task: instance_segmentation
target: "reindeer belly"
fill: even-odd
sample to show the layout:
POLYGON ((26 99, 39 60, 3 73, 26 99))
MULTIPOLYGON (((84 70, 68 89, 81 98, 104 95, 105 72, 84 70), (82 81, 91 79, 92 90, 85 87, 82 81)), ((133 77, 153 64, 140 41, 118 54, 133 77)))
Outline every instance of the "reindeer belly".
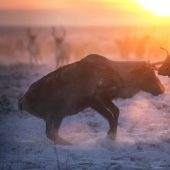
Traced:
POLYGON ((27 106, 26 111, 38 117, 44 118, 48 114, 58 114, 62 116, 65 116, 75 114, 79 111, 84 109, 86 106, 89 99, 93 94, 93 88, 92 83, 87 80, 82 80, 87 82, 86 83, 82 82, 80 77, 78 77, 79 81, 75 82, 70 80, 70 81, 65 80, 63 81, 59 79, 56 78, 46 82, 41 80, 33 84, 27 92, 24 97, 27 104, 27 106))

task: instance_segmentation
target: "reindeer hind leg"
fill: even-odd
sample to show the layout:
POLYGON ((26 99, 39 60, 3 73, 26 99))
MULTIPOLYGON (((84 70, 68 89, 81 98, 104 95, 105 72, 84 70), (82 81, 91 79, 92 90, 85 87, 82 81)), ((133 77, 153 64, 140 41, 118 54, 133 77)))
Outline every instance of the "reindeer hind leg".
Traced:
POLYGON ((72 144, 67 141, 61 138, 58 133, 59 131, 60 126, 63 118, 53 118, 51 117, 49 121, 46 122, 46 134, 48 138, 52 140, 56 143, 60 145, 70 145, 72 144))

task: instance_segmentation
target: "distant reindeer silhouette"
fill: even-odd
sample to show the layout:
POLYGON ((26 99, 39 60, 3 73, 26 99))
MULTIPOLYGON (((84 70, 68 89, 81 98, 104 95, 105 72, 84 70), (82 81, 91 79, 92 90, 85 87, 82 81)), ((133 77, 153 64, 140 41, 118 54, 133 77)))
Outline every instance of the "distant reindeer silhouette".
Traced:
MULTIPOLYGON (((39 46, 36 40, 37 39, 38 33, 34 33, 34 34, 32 33, 30 28, 28 28, 27 32, 28 40, 29 38, 27 49, 29 53, 30 59, 30 63, 35 64, 33 63, 38 64, 41 59, 40 51, 39 46)), ((39 30, 38 31, 39 33, 39 30)))
POLYGON ((118 50, 119 54, 122 59, 129 59, 131 51, 130 40, 130 38, 126 36, 126 37, 121 38, 123 39, 119 39, 115 40, 115 44, 118 50))
POLYGON ((56 64, 56 70, 59 67, 69 63, 69 59, 70 51, 69 46, 64 40, 66 33, 65 29, 62 27, 58 28, 56 32, 56 28, 54 26, 52 29, 52 34, 55 40, 56 48, 55 54, 56 64))
POLYGON ((148 40, 149 42, 150 36, 148 35, 144 35, 141 37, 136 39, 135 43, 135 47, 134 51, 136 59, 142 59, 146 58, 147 52, 148 40))

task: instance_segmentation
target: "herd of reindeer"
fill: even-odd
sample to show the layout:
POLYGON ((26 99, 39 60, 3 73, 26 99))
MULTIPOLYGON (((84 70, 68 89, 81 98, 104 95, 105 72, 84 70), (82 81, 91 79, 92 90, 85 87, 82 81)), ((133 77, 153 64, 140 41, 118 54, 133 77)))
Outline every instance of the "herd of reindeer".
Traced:
MULTIPOLYGON (((65 27, 60 27, 60 30, 58 31, 56 31, 55 27, 52 27, 52 35, 54 38, 56 49, 55 54, 56 64, 56 68, 57 68, 65 64, 68 64, 69 62, 69 56, 70 54, 69 49, 69 45, 64 40, 66 32, 64 28, 65 27)), ((29 39, 27 47, 28 49, 30 59, 30 63, 34 64, 38 64, 42 59, 40 51, 39 46, 36 40, 38 35, 39 34, 33 34, 32 35, 31 30, 30 27, 27 31, 28 39, 29 39)))
MULTIPOLYGON (((158 55, 159 46, 165 46, 170 45, 169 42, 164 42, 164 40, 157 39, 148 35, 144 35, 140 37, 125 36, 118 39, 114 39, 112 45, 111 45, 113 50, 111 53, 114 55, 115 50, 117 55, 119 55, 119 59, 127 60, 131 58, 136 59, 149 59, 153 58, 158 55)), ((54 27, 50 28, 50 33, 53 38, 54 44, 55 44, 55 48, 53 53, 55 57, 55 61, 56 69, 60 67, 69 63, 70 61, 70 56, 73 54, 71 42, 66 41, 66 29, 62 26, 58 26, 60 27, 54 27)), ((25 46, 25 51, 26 49, 28 56, 29 54, 29 60, 31 64, 35 64, 36 65, 42 63, 42 54, 40 46, 40 44, 37 40, 39 36, 40 29, 35 33, 34 29, 32 28, 27 28, 26 32, 27 42, 25 46)), ((102 49, 96 50, 96 46, 101 42, 96 42, 97 45, 94 47, 94 44, 90 43, 83 44, 82 42, 82 46, 77 46, 77 50, 81 51, 81 55, 87 55, 90 53, 96 53, 101 54, 100 51, 102 49), (94 49, 95 50, 87 50, 92 48, 93 45, 94 49), (83 52, 86 50, 86 53, 83 52)), ((18 41, 15 45, 19 48, 24 44, 20 41, 18 41)), ((0 57, 3 52, 4 49, 5 51, 5 46, 3 47, 0 43, 1 48, 0 49, 0 57)), ((10 51, 8 48, 6 51, 6 53, 10 51)), ((15 50, 17 51, 17 49, 15 46, 15 50)), ((74 60, 77 60, 76 56, 74 60)), ((10 56, 13 54, 9 54, 10 56)), ((81 44, 81 42, 78 43, 81 44)))

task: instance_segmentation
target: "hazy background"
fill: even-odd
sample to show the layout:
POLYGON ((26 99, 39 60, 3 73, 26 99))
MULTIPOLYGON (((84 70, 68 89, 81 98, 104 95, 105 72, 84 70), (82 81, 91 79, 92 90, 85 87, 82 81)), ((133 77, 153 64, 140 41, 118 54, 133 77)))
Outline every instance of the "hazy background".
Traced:
POLYGON ((170 50, 169 30, 170 22, 170 13, 168 9, 168 1, 161 2, 160 0, 155 1, 151 0, 149 2, 144 0, 105 0, 88 0, 84 1, 80 0, 61 0, 39 1, 27 0, 23 1, 19 0, 8 0, 4 1, 0 0, 0 61, 2 64, 6 64, 18 62, 29 62, 29 55, 28 46, 29 38, 27 34, 28 28, 31 28, 33 34, 37 35, 36 43, 38 44, 42 58, 41 64, 54 63, 57 48, 52 35, 52 26, 58 27, 62 25, 66 29, 66 34, 64 40, 70 47, 70 62, 77 60, 90 53, 97 53, 113 59, 137 59, 156 60, 164 56, 164 53, 159 50, 160 45, 170 50))
POLYGON ((62 25, 65 30, 65 34, 63 37, 63 43, 68 46, 70 50, 68 63, 81 59, 90 53, 95 53, 103 55, 114 60, 145 60, 156 61, 163 60, 166 56, 165 51, 159 49, 160 46, 170 50, 170 36, 169 32, 170 24, 170 0, 62 0, 0 0, 0 169, 35 169, 39 170, 58 169, 86 169, 90 170, 103 169, 120 169, 124 170, 131 169, 151 170, 155 169, 170 170, 170 109, 169 105, 170 97, 170 80, 168 77, 158 76, 166 89, 165 93, 154 97, 150 94, 142 92, 129 99, 120 99, 112 101, 120 108, 117 140, 113 141, 107 137, 107 132, 109 127, 106 120, 93 110, 89 108, 76 115, 65 118, 62 124, 60 133, 62 137, 75 145, 66 147, 56 145, 45 136, 45 125, 44 121, 25 112, 18 112, 18 99, 23 96, 32 83, 55 69, 56 60, 55 55, 60 49, 56 44, 52 29, 53 25, 57 29, 62 25), (39 48, 38 53, 42 58, 38 63, 30 64, 30 46, 39 48), (32 36, 36 36, 35 42, 31 44, 31 38, 30 31, 32 36))

